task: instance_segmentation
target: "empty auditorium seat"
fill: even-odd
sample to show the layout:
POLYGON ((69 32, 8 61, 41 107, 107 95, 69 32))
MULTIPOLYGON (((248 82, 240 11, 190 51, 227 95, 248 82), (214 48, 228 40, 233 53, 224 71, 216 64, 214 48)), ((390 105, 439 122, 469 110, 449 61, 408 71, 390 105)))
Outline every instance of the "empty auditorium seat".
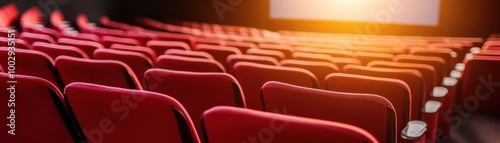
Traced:
POLYGON ((216 107, 209 110, 204 113, 202 123, 204 127, 204 133, 207 137, 205 142, 230 143, 239 142, 312 142, 316 143, 337 142, 364 143, 378 143, 375 137, 361 128, 346 124, 321 120, 270 113, 239 108, 231 107, 216 107), (231 133, 230 137, 227 133, 231 133))
POLYGON ((189 45, 191 46, 189 47, 195 47, 196 45, 196 41, 195 37, 191 35, 181 34, 172 33, 162 32, 154 32, 159 40, 168 41, 180 41, 185 43, 189 45))
POLYGON ((145 80, 148 90, 171 96, 180 102, 188 112, 198 131, 201 131, 200 120, 204 111, 216 106, 232 106, 245 108, 245 100, 238 83, 235 78, 228 74, 222 73, 203 73, 193 72, 177 71, 161 69, 150 69, 145 74, 145 80))
POLYGON ((234 47, 239 49, 242 53, 246 53, 246 52, 248 49, 257 48, 257 46, 255 44, 246 42, 239 42, 229 41, 225 41, 225 46, 234 47))
POLYGON ((197 133, 191 120, 183 106, 174 98, 158 93, 118 88, 94 84, 77 82, 68 85, 65 91, 66 99, 76 118, 88 142, 163 142, 182 143, 187 142, 200 143, 197 133))
POLYGON ((442 58, 446 63, 447 65, 446 72, 451 72, 454 68, 458 61, 456 61, 458 56, 457 53, 450 49, 446 49, 442 48, 434 49, 425 48, 413 47, 415 48, 411 48, 409 53, 413 55, 429 56, 438 57, 442 58))
POLYGON ((239 81, 245 96, 246 104, 248 108, 253 109, 262 110, 261 99, 259 93, 261 88, 266 82, 271 81, 278 81, 301 86, 307 87, 318 88, 318 83, 316 77, 311 72, 304 69, 287 67, 282 67, 266 65, 253 63, 244 62, 240 62, 235 64, 233 68, 235 77, 239 81))
POLYGON ((183 42, 175 41, 165 41, 151 40, 146 43, 145 46, 155 51, 156 55, 160 55, 164 54, 164 52, 170 49, 178 49, 188 51, 192 50, 191 49, 189 45, 183 42))
POLYGON ((81 140, 70 116, 65 107, 63 94, 58 89, 55 85, 46 80, 41 78, 16 74, 15 79, 11 79, 7 73, 0 73, 0 78, 3 82, 0 83, 2 87, 7 88, 0 92, 3 96, 0 97, 6 104, 0 108, 3 110, 0 114, 4 118, 5 124, 0 127, 5 132, 0 135, 2 142, 16 143, 33 142, 44 142, 59 143, 78 142, 81 140), (18 81, 15 83, 11 83, 8 81, 18 81))
POLYGON ((62 38, 65 38, 78 40, 82 40, 94 42, 100 42, 100 37, 94 34, 86 33, 75 33, 67 32, 63 32, 61 33, 62 38))
POLYGON ((499 50, 500 48, 500 41, 496 41, 490 40, 492 41, 486 41, 483 45, 482 49, 487 50, 499 50))
POLYGON ((138 41, 142 45, 146 45, 149 41, 158 39, 157 38, 156 35, 152 33, 136 31, 128 31, 124 36, 124 37, 134 39, 138 41))
POLYGON ((207 38, 195 37, 195 40, 197 45, 192 47, 195 47, 199 44, 205 44, 214 45, 221 46, 225 45, 225 41, 217 39, 207 38))
POLYGON ((222 65, 218 62, 214 60, 210 59, 204 59, 198 58, 186 57, 171 55, 162 55, 156 60, 157 68, 185 71, 198 72, 224 72, 226 71, 222 65))
POLYGON ((324 82, 325 78, 328 74, 335 73, 339 72, 340 70, 337 66, 331 63, 327 62, 304 61, 300 60, 283 60, 280 62, 281 66, 288 67, 292 67, 305 69, 311 72, 316 76, 319 83, 319 88, 324 89, 324 82))
POLYGON ((5 47, 14 47, 22 49, 32 49, 32 45, 24 40, 17 38, 14 40, 12 40, 6 37, 0 37, 0 46, 5 47), (13 43, 10 41, 14 41, 14 43, 13 43))
POLYGON ((228 72, 229 73, 233 74, 233 68, 236 63, 241 62, 248 62, 262 64, 267 65, 278 66, 279 64, 279 62, 273 58, 264 56, 246 55, 232 54, 234 55, 229 55, 226 60, 228 65, 229 65, 228 72))
POLYGON ((246 54, 250 55, 265 56, 274 58, 278 61, 280 61, 286 58, 284 53, 283 55, 283 53, 279 51, 270 50, 266 50, 254 48, 252 49, 248 49, 246 52, 246 54))
POLYGON ((24 33, 21 33, 19 38, 20 38, 32 44, 35 42, 42 42, 54 44, 56 43, 54 39, 47 35, 41 34, 32 33, 26 32, 22 32, 24 33))
POLYGON ((500 80, 498 75, 499 71, 498 67, 500 63, 500 58, 496 56, 476 56, 466 62, 461 84, 461 87, 459 91, 460 97, 458 97, 457 104, 463 104, 469 107, 475 107, 476 110, 469 111, 477 113, 485 113, 491 115, 498 115, 500 112, 496 109, 498 109, 498 102, 500 102, 499 96, 497 96, 500 90, 500 80))
POLYGON ((331 59, 331 62, 337 66, 342 70, 342 68, 346 65, 360 65, 363 63, 360 60, 352 58, 345 58, 335 57, 331 59))
POLYGON ((164 54, 167 55, 172 55, 186 57, 196 58, 207 59, 214 60, 214 57, 211 55, 205 52, 199 51, 189 51, 174 49, 169 49, 171 50, 166 50, 164 54))
POLYGON ((59 56, 55 61, 55 66, 61 77, 63 84, 67 86, 71 83, 76 82, 85 82, 117 87, 142 90, 143 89, 139 81, 134 73, 129 66, 122 62, 113 60, 102 60, 84 59, 72 57, 64 56, 59 56))
POLYGON ((133 72, 134 72, 137 77, 138 80, 142 83, 145 71, 149 69, 154 67, 154 63, 150 58, 143 54, 134 52, 122 51, 110 49, 98 49, 94 51, 94 58, 96 59, 111 60, 115 60, 120 61, 128 65, 133 72))
POLYGON ((295 49, 292 47, 288 45, 284 45, 270 44, 259 44, 257 45, 259 49, 263 49, 268 50, 278 51, 282 52, 285 56, 286 58, 290 58, 292 57, 292 53, 295 52, 295 49))
POLYGON ((424 79, 422 75, 419 71, 412 69, 402 69, 380 68, 369 67, 357 65, 348 65, 343 68, 342 73, 362 75, 377 77, 396 79, 403 81, 408 85, 410 93, 412 109, 411 114, 412 112, 411 120, 421 120, 421 112, 422 106, 425 102, 424 91, 426 91, 424 84, 425 84, 424 79))
POLYGON ((111 47, 111 45, 116 44, 128 45, 133 46, 142 46, 142 44, 138 41, 134 39, 128 38, 117 37, 111 36, 104 36, 101 38, 101 42, 104 47, 111 47))
POLYGON ((337 92, 321 90, 303 87, 272 81, 265 84, 262 88, 262 100, 264 107, 263 111, 274 112, 286 109, 286 112, 280 114, 286 114, 326 120, 354 125, 367 131, 376 137, 379 142, 391 143, 395 143, 396 139, 399 135, 396 132, 396 114, 392 105, 388 100, 383 97, 376 95, 355 93, 337 92))
MULTIPOLYGON (((328 90, 340 92, 363 93, 379 95, 383 97, 388 99, 394 107, 395 112, 396 110, 397 124, 397 131, 396 135, 400 135, 403 128, 412 116, 410 111, 412 106, 410 90, 407 84, 403 81, 397 79, 383 78, 368 76, 357 75, 340 73, 334 73, 326 76, 326 89, 328 90)), ((400 142, 401 140, 396 141, 400 142)))
POLYGON ((58 74, 54 67, 55 62, 51 57, 46 54, 42 52, 33 50, 17 49, 15 51, 15 56, 14 54, 15 60, 9 57, 9 52, 8 48, 0 48, 0 63, 2 63, 3 69, 7 72, 13 68, 9 68, 9 61, 14 61, 15 74, 27 75, 32 76, 39 77, 44 79, 59 87, 60 87, 60 83, 58 74))
POLYGON ((61 45, 73 46, 78 48, 85 52, 89 57, 89 58, 93 58, 93 54, 94 50, 98 49, 102 49, 105 47, 100 44, 100 43, 89 41, 81 40, 77 40, 65 38, 62 38, 58 39, 57 43, 61 45))
POLYGON ((355 52, 353 57, 359 60, 360 60, 362 65, 365 65, 372 61, 392 61, 394 57, 394 55, 385 53, 381 53, 365 52, 355 52))
POLYGON ((331 55, 324 54, 312 53, 298 52, 294 52, 291 58, 298 60, 310 61, 325 62, 332 62, 333 57, 329 56, 331 55))
POLYGON ((43 52, 50 56, 52 59, 56 59, 57 57, 62 55, 74 57, 83 58, 88 59, 89 58, 87 54, 83 51, 73 46, 68 46, 53 44, 41 42, 35 42, 33 45, 32 49, 35 50, 43 52))
POLYGON ((112 49, 124 51, 127 51, 139 53, 146 55, 147 57, 153 61, 158 57, 154 51, 146 47, 138 46, 127 45, 121 44, 113 44, 108 48, 112 49))
POLYGON ((240 50, 234 47, 219 46, 213 45, 202 44, 198 44, 195 49, 198 51, 200 51, 208 53, 213 56, 215 60, 222 64, 225 68, 225 69, 229 69, 230 68, 228 63, 227 62, 227 57, 230 55, 237 54, 235 55, 240 55, 242 54, 240 50))
POLYGON ((426 56, 410 55, 399 55, 394 58, 395 63, 396 62, 405 63, 410 63, 425 64, 433 66, 435 68, 436 76, 436 83, 440 84, 441 83, 442 83, 443 78, 447 76, 446 69, 447 71, 447 65, 445 60, 439 57, 426 56))

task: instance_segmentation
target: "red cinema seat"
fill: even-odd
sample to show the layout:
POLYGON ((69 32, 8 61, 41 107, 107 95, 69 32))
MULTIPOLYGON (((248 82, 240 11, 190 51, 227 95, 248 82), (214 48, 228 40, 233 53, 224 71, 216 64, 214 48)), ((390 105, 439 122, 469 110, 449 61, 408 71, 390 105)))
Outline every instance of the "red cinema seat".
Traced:
POLYGON ((87 54, 81 50, 73 46, 68 46, 53 44, 41 42, 35 42, 32 49, 35 50, 43 52, 50 56, 52 59, 56 59, 57 57, 62 55, 81 58, 87 59, 89 58, 87 54))
POLYGON ((235 78, 228 74, 224 73, 205 73, 193 72, 177 71, 161 69, 150 69, 145 74, 145 80, 148 90, 171 96, 180 102, 188 112, 190 117, 196 122, 194 123, 198 131, 201 131, 200 120, 203 112, 215 106, 232 106, 245 108, 245 100, 238 83, 235 78))
MULTIPOLYGON (((405 125, 409 120, 411 116, 411 99, 410 90, 407 84, 403 81, 397 79, 383 78, 367 76, 349 74, 339 73, 334 73, 326 76, 326 89, 328 90, 340 92, 363 93, 379 95, 389 100, 394 107, 395 112, 396 110, 397 124, 397 131, 396 135, 400 135, 402 132, 405 125)), ((399 137, 397 142, 401 142, 399 137)))
POLYGON ((281 142, 285 143, 302 142, 327 143, 334 142, 357 143, 378 143, 374 136, 366 131, 358 127, 341 123, 307 118, 279 114, 232 107, 223 107, 215 107, 209 110, 204 113, 202 121, 204 132, 207 137, 204 142, 230 143, 241 142, 281 142), (226 135, 231 132, 230 136, 226 135))
POLYGON ((165 51, 164 55, 172 55, 186 57, 194 58, 207 59, 214 60, 214 57, 211 55, 205 52, 199 51, 188 51, 175 49, 172 49, 165 51))
POLYGON ((270 50, 266 50, 254 48, 252 49, 248 49, 246 52, 246 54, 250 55, 265 56, 274 58, 278 61, 280 61, 286 58, 284 53, 283 55, 283 53, 279 51, 270 50))
POLYGON ((345 66, 348 65, 360 65, 363 63, 359 60, 354 58, 345 58, 335 57, 331 59, 331 63, 335 64, 336 65, 341 69, 345 66))
POLYGON ((484 43, 482 49, 485 50, 500 50, 500 41, 488 41, 484 43))
POLYGON ((109 60, 104 60, 84 59, 72 57, 64 56, 59 56, 56 60, 55 66, 59 73, 63 83, 67 86, 71 83, 76 82, 81 82, 92 83, 123 88, 136 89, 141 90, 143 89, 140 82, 137 78, 133 71, 124 63, 119 61, 109 60))
POLYGON ((475 107, 476 110, 468 110, 473 108, 468 108, 467 111, 471 112, 487 114, 488 115, 497 115, 500 113, 498 109, 498 104, 500 101, 499 93, 500 89, 500 74, 499 76, 500 71, 498 67, 500 64, 500 58, 496 56, 476 56, 465 63, 465 70, 464 70, 461 84, 461 88, 459 90, 459 96, 456 104, 461 104, 467 107, 475 107))
POLYGON ((176 143, 183 143, 187 142, 200 143, 197 133, 191 120, 183 106, 175 99, 166 95, 152 92, 126 89, 93 84, 76 82, 68 85, 65 91, 66 99, 76 118, 84 134, 89 142, 144 142, 159 143, 163 142, 176 143))
POLYGON ((333 57, 352 57, 353 53, 352 51, 347 50, 329 49, 323 48, 305 47, 296 47, 296 52, 314 53, 319 54, 325 54, 329 55, 333 57))
POLYGON ((119 44, 113 44, 108 48, 116 50, 127 51, 139 53, 146 55, 150 60, 154 61, 158 57, 154 51, 146 47, 138 46, 127 45, 119 44))
POLYGON ((439 57, 426 56, 410 55, 399 55, 394 58, 395 63, 396 62, 403 63, 408 63, 425 64, 433 66, 436 72, 436 82, 434 82, 439 84, 442 83, 444 76, 445 78, 447 74, 446 71, 447 65, 445 60, 439 57))
POLYGON ((265 65, 253 63, 244 62, 240 62, 235 64, 233 68, 235 77, 239 81, 243 91, 245 97, 247 108, 261 110, 262 108, 261 102, 261 98, 259 93, 261 88, 266 82, 271 81, 278 81, 301 86, 307 87, 318 88, 318 83, 316 77, 311 72, 304 69, 296 68, 265 65))
POLYGON ((269 44, 258 44, 258 48, 261 49, 269 50, 278 51, 282 52, 285 56, 286 58, 290 58, 292 57, 292 53, 296 51, 295 50, 292 46, 286 45, 269 44))
POLYGON ((195 37, 196 44, 197 45, 193 47, 195 47, 200 44, 205 44, 214 45, 221 46, 225 45, 225 41, 217 39, 207 38, 195 37))
POLYGON ((146 45, 149 41, 158 39, 157 38, 156 35, 152 33, 136 31, 127 31, 129 32, 125 33, 124 37, 137 40, 142 45, 146 45))
POLYGON ((446 64, 447 64, 446 71, 446 72, 448 72, 447 76, 454 68, 458 61, 457 60, 457 53, 450 49, 440 48, 436 49, 422 48, 415 47, 410 49, 410 54, 415 55, 428 56, 439 57, 445 60, 446 64))
POLYGON ((56 42, 60 45, 64 45, 77 47, 78 48, 85 52, 89 57, 89 58, 93 58, 93 54, 94 50, 98 49, 102 49, 105 47, 100 44, 100 43, 89 41, 81 40, 77 40, 65 38, 61 38, 56 42))
POLYGON ((265 106, 264 111, 272 112, 276 112, 275 110, 286 110, 285 114, 305 117, 326 120, 348 124, 362 128, 372 134, 379 142, 390 143, 395 143, 396 139, 399 135, 396 132, 396 116, 393 105, 385 98, 377 95, 328 91, 302 87, 278 82, 268 82, 263 87, 261 91, 263 105, 265 106), (352 114, 354 113, 364 113, 362 114, 352 114))
POLYGON ((385 53, 381 53, 363 52, 355 52, 353 57, 359 60, 360 60, 362 65, 365 65, 372 61, 393 61, 394 55, 385 53))
POLYGON ((329 56, 331 55, 324 54, 312 53, 299 52, 295 52, 292 54, 292 58, 298 60, 310 61, 323 62, 332 62, 333 57, 329 56))
POLYGON ((177 49, 181 50, 190 51, 191 49, 189 45, 185 43, 177 41, 165 41, 151 40, 146 43, 146 47, 147 47, 155 51, 156 55, 160 55, 164 54, 164 52, 170 49, 177 49))
POLYGON ((195 37, 191 35, 181 34, 172 33, 164 32, 154 32, 159 40, 166 41, 178 41, 183 42, 189 45, 191 46, 189 47, 195 47, 196 45, 196 41, 195 37))
POLYGON ((229 65, 228 72, 229 73, 233 74, 234 69, 233 68, 236 63, 241 62, 248 62, 262 64, 267 65, 278 66, 279 64, 279 62, 274 59, 274 58, 262 56, 246 55, 232 54, 234 55, 229 55, 226 60, 228 65, 229 65))
POLYGON ((13 60, 12 58, 8 58, 9 52, 8 48, 0 48, 0 63, 2 63, 3 68, 5 72, 9 72, 11 68, 9 66, 15 67, 15 74, 27 75, 42 78, 46 80, 59 87, 60 83, 59 77, 54 67, 55 62, 51 57, 46 54, 42 52, 33 50, 17 49, 15 51, 15 65, 9 65, 8 62, 13 60))
POLYGON ((19 38, 20 38, 32 44, 35 42, 43 42, 47 43, 54 44, 56 43, 54 39, 47 35, 41 34, 32 33, 26 32, 22 32, 24 33, 21 33, 19 38))
POLYGON ((215 60, 222 64, 225 68, 225 69, 229 69, 230 68, 228 63, 227 62, 227 57, 230 55, 237 54, 235 55, 240 55, 242 54, 240 50, 234 47, 227 47, 212 45, 203 44, 199 44, 196 46, 196 50, 208 53, 213 56, 215 60))
POLYGON ((376 77, 396 79, 404 81, 408 85, 410 93, 412 110, 411 113, 411 120, 421 120, 421 111, 425 102, 424 91, 425 91, 424 80, 422 75, 419 71, 411 69, 401 69, 379 68, 369 67, 357 65, 349 65, 344 67, 343 73, 361 75, 376 77))
POLYGON ((433 88, 439 83, 435 83, 436 75, 435 69, 432 66, 424 64, 403 63, 390 62, 384 61, 374 61, 369 63, 367 66, 370 67, 384 68, 401 69, 413 69, 419 71, 422 75, 424 79, 425 84, 425 91, 423 91, 425 95, 423 99, 428 99, 431 95, 433 88))
POLYGON ((95 42, 100 42, 100 37, 94 34, 86 33, 76 33, 66 32, 62 32, 62 38, 73 39, 77 40, 81 40, 95 42))
POLYGON ((2 142, 16 143, 37 142, 66 143, 71 142, 80 142, 81 139, 78 135, 77 129, 75 128, 71 118, 65 107, 63 94, 58 89, 55 85, 46 80, 41 78, 16 74, 15 79, 11 79, 7 73, 0 73, 0 78, 2 81, 0 85, 6 89, 0 91, 1 94, 0 99, 5 101, 5 105, 1 107, 0 115, 4 118, 5 124, 0 127, 5 132, 0 135, 2 142), (11 130, 11 126, 15 128, 14 135, 7 133, 11 130), (17 81, 17 83, 10 83, 7 81, 17 81), (14 110, 15 113, 11 115, 10 110, 14 110), (16 88, 8 88, 14 85, 16 88), (12 126, 8 124, 15 122, 12 126), (12 103, 8 101, 12 99, 12 103), (14 117, 11 121, 10 117, 14 117))
POLYGON ((142 44, 138 41, 134 39, 128 38, 117 37, 111 36, 103 36, 101 39, 101 44, 105 47, 111 47, 111 45, 116 44, 128 45, 133 46, 142 46, 142 44))
POLYGON ((156 62, 157 66, 155 67, 159 68, 173 70, 187 71, 196 72, 225 72, 225 70, 223 66, 218 62, 214 60, 206 59, 194 58, 178 56, 170 55, 163 55, 158 58, 156 62))
POLYGON ((319 83, 319 87, 320 89, 324 89, 324 82, 325 78, 328 74, 340 72, 340 69, 335 65, 331 63, 327 62, 304 61, 301 60, 284 60, 280 62, 281 66, 288 67, 292 67, 305 69, 313 73, 317 78, 319 83))
POLYGON ((133 72, 134 72, 137 77, 138 80, 142 83, 142 82, 144 78, 144 74, 148 69, 153 68, 154 64, 155 63, 146 56, 146 55, 139 53, 134 52, 122 51, 110 49, 98 49, 94 51, 94 58, 96 59, 109 60, 113 60, 120 61, 128 65, 133 72))
POLYGON ((32 45, 24 40, 17 38, 14 40, 8 38, 0 37, 0 46, 5 47, 14 47, 22 49, 32 49, 32 45), (13 41, 15 42, 12 42, 13 41))
POLYGON ((234 47, 239 49, 242 53, 246 53, 246 52, 248 49, 257 48, 257 46, 255 44, 247 42, 239 42, 229 41, 225 41, 225 46, 234 47))

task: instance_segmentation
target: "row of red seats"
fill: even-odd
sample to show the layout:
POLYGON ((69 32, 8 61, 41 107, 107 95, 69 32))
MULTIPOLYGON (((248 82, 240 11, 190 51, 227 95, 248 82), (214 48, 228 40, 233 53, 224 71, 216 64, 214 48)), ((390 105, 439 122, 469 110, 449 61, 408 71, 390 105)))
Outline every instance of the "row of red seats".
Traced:
MULTIPOLYGON (((30 50, 18 50, 18 59, 29 60, 33 57, 43 57, 24 64, 18 60, 18 66, 27 65, 31 66, 35 62, 42 62, 37 69, 48 69, 36 71, 19 69, 19 71, 31 71, 30 75, 41 74, 53 75, 53 78, 40 76, 55 83, 63 83, 60 89, 66 85, 66 91, 73 82, 85 82, 124 88, 151 90, 171 96, 184 105, 190 116, 197 131, 200 138, 211 141, 222 140, 233 142, 227 137, 210 137, 211 133, 218 133, 217 129, 205 132, 197 120, 201 118, 203 112, 212 107, 222 105, 242 107, 267 111, 285 108, 288 114, 345 123, 359 127, 371 134, 380 142, 402 142, 400 135, 406 123, 423 124, 419 122, 410 122, 410 120, 425 120, 427 125, 427 137, 420 140, 435 140, 437 126, 441 124, 438 115, 443 113, 439 106, 449 109, 453 102, 456 81, 451 84, 442 84, 447 78, 460 60, 456 60, 459 54, 467 54, 469 48, 454 44, 448 45, 438 48, 439 44, 424 48, 406 47, 402 52, 389 48, 381 48, 376 51, 364 51, 360 46, 343 48, 327 47, 299 47, 279 45, 271 40, 261 43, 224 41, 220 39, 200 38, 194 36, 154 31, 149 31, 115 22, 105 18, 100 21, 108 28, 95 27, 79 15, 79 28, 84 32, 94 34, 98 37, 98 41, 68 38, 53 38, 37 31, 30 33, 23 32, 20 40, 33 44, 30 49, 40 50, 53 55, 49 57, 42 53, 30 50), (367 106, 336 104, 331 107, 332 111, 324 112, 325 105, 318 103, 327 102, 352 103, 353 99, 357 102, 366 101, 367 106), (301 97, 302 95, 327 94, 332 98, 338 95, 338 99, 329 99, 301 97), (141 31, 150 35, 145 38, 140 36, 127 37, 125 33, 141 31), (365 93, 367 98, 346 97, 355 93, 365 93), (434 90, 442 89, 450 91, 448 95, 440 95, 434 90), (62 49, 73 52, 75 58, 58 55, 70 55, 62 49), (89 58, 119 60, 115 61, 85 59, 85 54, 89 58), (311 88, 317 88, 338 91, 334 93, 311 88), (152 67, 164 68, 169 70, 153 69, 147 70, 152 67), (269 81, 279 81, 284 83, 266 83, 269 81), (233 46, 226 43, 231 43, 245 46, 233 46), (351 113, 374 113, 360 115, 351 113), (139 79, 145 79, 145 84, 141 83, 139 79), (341 109, 352 109, 347 113, 341 109), (394 54, 380 54, 388 51, 394 54), (148 43, 156 43, 158 48, 148 43), (29 52, 31 56, 21 56, 29 52), (227 72, 232 74, 217 73, 213 72, 227 72), (368 117, 377 119, 367 121, 368 117), (292 89, 299 91, 288 93, 292 89), (332 55, 339 55, 336 60, 332 55), (347 102, 340 102, 344 97, 347 102), (137 47, 143 45, 150 48, 137 47), (410 55, 394 55, 406 53, 410 55), (435 88, 442 85, 447 87, 435 88), (144 75, 144 78, 135 77, 144 75), (172 40, 181 42, 164 41, 172 40), (203 73, 191 73, 194 71, 203 73)), ((92 129, 92 125, 99 125, 99 120, 88 120, 91 116, 100 119, 113 113, 102 113, 100 117, 88 113, 90 104, 94 98, 89 98, 86 105, 79 106, 80 113, 75 112, 77 123, 85 129, 92 129), (88 126, 84 125, 83 121, 89 121, 88 126)), ((243 109, 221 109, 220 114, 233 113, 246 117, 249 113, 243 109)), ((373 138, 356 129, 358 139, 373 138)), ((87 95, 89 91, 99 86, 83 89, 78 93, 87 95)), ((109 108, 109 103, 104 106, 97 106, 92 111, 109 108)), ((260 31, 253 29, 250 35, 264 35, 260 31)), ((89 140, 95 132, 84 132, 89 140)), ((240 141, 243 137, 234 136, 235 141, 240 141)), ((214 26, 213 31, 224 32, 214 26)), ((191 133, 194 141, 199 137, 191 133)), ((409 140, 416 135, 407 135, 409 140)), ((67 104, 75 111, 73 104, 67 104)), ((321 142, 326 137, 318 137, 321 142)), ((226 120, 213 120, 218 123, 226 120)), ((244 120, 253 123, 257 120, 244 120)), ((334 139, 343 139, 341 136, 334 139)), ((224 125, 213 125, 219 127, 224 125)))

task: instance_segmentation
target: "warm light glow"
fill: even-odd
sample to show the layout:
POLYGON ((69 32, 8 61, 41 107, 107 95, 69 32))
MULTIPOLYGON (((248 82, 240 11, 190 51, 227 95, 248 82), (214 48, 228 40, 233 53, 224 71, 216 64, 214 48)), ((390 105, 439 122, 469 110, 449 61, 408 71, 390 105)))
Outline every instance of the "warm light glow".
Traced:
POLYGON ((306 0, 271 0, 271 18, 284 19, 313 20, 325 20, 348 21, 375 22, 401 24, 420 25, 437 26, 439 17, 440 0, 411 0, 413 1, 405 0, 306 0))

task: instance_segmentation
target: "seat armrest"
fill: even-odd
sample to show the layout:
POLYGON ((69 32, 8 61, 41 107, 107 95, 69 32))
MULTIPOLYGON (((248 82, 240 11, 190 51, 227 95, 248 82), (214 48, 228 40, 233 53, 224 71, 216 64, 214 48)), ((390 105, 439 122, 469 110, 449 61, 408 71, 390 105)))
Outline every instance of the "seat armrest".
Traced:
POLYGON ((457 79, 461 78, 462 74, 463 73, 457 70, 453 70, 452 72, 451 70, 450 77, 453 78, 457 79))
POLYGON ((463 63, 457 63, 455 66, 455 70, 463 72, 461 71, 464 71, 465 67, 465 64, 463 63))
POLYGON ((423 121, 428 124, 427 125, 426 142, 435 142, 436 140, 436 135, 438 128, 440 112, 441 108, 443 104, 442 103, 438 101, 430 100, 431 101, 427 101, 424 106, 424 110, 422 114, 422 121, 423 121))
POLYGON ((404 128, 401 134, 401 137, 405 140, 413 141, 418 140, 424 136, 426 132, 427 128, 427 123, 418 120, 415 120, 408 122, 407 126, 404 128))
POLYGON ((446 87, 438 86, 436 87, 434 87, 432 93, 431 92, 432 97, 438 98, 445 97, 448 92, 448 89, 446 87))

